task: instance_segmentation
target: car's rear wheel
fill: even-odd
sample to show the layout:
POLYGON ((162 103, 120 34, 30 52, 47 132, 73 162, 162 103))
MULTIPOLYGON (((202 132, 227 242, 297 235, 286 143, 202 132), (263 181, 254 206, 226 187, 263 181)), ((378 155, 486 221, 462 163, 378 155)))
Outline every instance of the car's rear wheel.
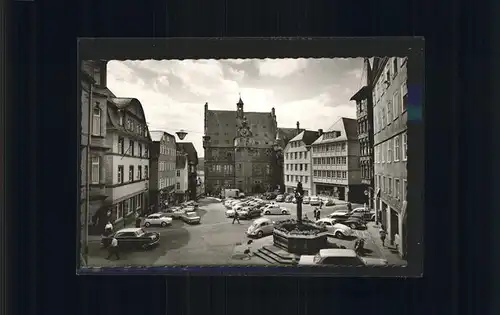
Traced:
POLYGON ((259 231, 257 234, 258 238, 262 238, 263 236, 263 231, 259 231))
POLYGON ((338 231, 335 233, 335 237, 336 237, 340 239, 344 238, 344 234, 342 232, 338 231))
POLYGON ((284 215, 288 214, 288 212, 284 210, 283 209, 282 214, 284 214, 284 215))
POLYGON ((145 225, 145 227, 150 227, 151 225, 151 223, 150 222, 146 222, 145 225))
POLYGON ((162 227, 166 227, 167 226, 167 222, 163 221, 161 224, 162 227))
POLYGON ((268 215, 270 214, 270 211, 266 211, 265 214, 268 215))

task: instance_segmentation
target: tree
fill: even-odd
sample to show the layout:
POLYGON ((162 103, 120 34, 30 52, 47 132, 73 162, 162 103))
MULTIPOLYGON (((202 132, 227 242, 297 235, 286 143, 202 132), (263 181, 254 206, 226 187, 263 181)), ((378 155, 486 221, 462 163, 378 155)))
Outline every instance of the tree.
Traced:
POLYGON ((304 193, 303 187, 301 182, 298 182, 297 185, 295 192, 297 215, 297 220, 298 224, 301 224, 302 222, 302 204, 304 193))

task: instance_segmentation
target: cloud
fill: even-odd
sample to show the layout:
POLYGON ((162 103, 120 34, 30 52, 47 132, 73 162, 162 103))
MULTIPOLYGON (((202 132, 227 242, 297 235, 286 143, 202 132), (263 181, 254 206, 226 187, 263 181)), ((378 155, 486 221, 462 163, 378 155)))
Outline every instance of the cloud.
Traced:
POLYGON ((193 142, 200 157, 204 155, 202 144, 202 137, 204 133, 204 105, 207 101, 211 110, 235 110, 240 93, 245 104, 244 111, 261 112, 271 112, 271 108, 275 108, 279 127, 294 128, 299 120, 302 128, 314 130, 327 129, 340 117, 355 117, 355 104, 349 100, 360 87, 359 74, 363 73, 363 64, 360 58, 352 59, 273 59, 193 60, 179 60, 109 61, 108 66, 108 86, 113 93, 119 97, 136 97, 142 104, 151 130, 162 130, 173 134, 183 128, 189 133, 184 141, 193 142))
POLYGON ((263 76, 270 76, 278 78, 283 78, 292 74, 295 72, 301 71, 307 67, 307 59, 291 59, 288 58, 284 59, 266 59, 258 61, 259 74, 263 76))

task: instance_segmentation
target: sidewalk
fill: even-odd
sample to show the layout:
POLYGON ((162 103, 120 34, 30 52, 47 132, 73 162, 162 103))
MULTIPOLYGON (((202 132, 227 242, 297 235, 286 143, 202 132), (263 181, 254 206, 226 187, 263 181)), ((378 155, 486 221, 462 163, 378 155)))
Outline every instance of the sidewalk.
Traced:
POLYGON ((387 243, 390 243, 386 240, 385 246, 382 245, 379 234, 379 227, 373 222, 369 222, 367 225, 367 230, 372 238, 373 242, 377 245, 381 252, 384 257, 381 257, 387 260, 389 265, 402 266, 407 266, 407 261, 402 259, 397 251, 395 246, 387 243))

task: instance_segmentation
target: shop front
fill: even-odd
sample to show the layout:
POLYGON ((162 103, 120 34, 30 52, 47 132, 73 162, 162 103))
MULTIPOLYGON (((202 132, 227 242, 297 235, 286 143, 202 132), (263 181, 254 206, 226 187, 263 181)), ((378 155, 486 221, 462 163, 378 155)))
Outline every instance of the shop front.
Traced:
POLYGON ((318 184, 317 183, 316 188, 317 195, 321 196, 325 196, 340 200, 346 200, 347 187, 346 186, 338 185, 332 185, 318 184))

